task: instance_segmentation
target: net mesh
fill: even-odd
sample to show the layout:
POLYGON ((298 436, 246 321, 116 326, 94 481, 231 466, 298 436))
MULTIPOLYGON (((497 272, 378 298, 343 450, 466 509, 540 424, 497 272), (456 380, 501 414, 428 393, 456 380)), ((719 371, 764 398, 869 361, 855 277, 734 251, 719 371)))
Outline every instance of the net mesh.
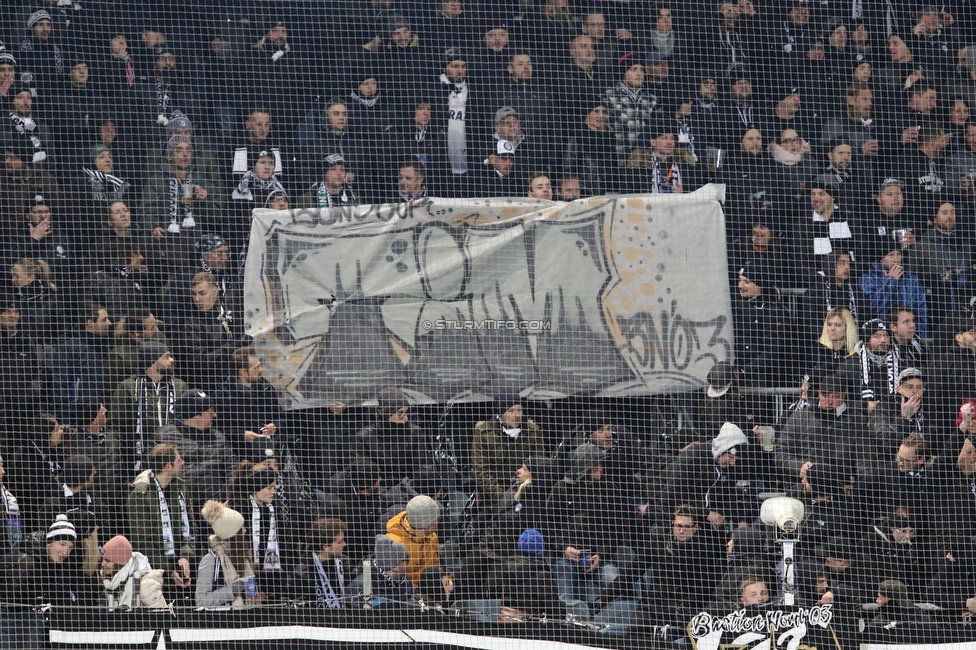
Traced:
POLYGON ((0 11, 0 92, 2 287, 0 294, 0 647, 316 647, 404 643, 469 647, 797 646, 843 648, 865 643, 973 642, 968 619, 976 610, 976 327, 973 310, 976 57, 970 1, 837 0, 773 2, 286 0, 199 1, 9 0, 0 11))

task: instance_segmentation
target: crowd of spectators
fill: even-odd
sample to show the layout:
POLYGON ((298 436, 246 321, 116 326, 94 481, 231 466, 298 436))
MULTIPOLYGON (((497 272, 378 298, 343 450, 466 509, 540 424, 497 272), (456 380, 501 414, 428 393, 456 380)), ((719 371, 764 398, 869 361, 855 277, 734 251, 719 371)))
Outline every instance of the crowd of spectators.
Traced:
POLYGON ((799 604, 834 604, 839 634, 853 639, 864 602, 876 602, 872 624, 925 622, 912 601, 932 602, 956 618, 976 614, 976 325, 972 318, 976 192, 976 36, 970 4, 880 0, 693 3, 643 0, 500 2, 378 0, 181 2, 35 0, 6 6, 0 19, 0 146, 0 228, 5 276, 0 293, 0 393, 2 413, 0 603, 160 608, 173 603, 233 610, 298 600, 327 607, 466 604, 496 621, 573 614, 617 633, 658 625, 683 630, 689 614, 703 608, 763 610, 785 594, 774 533, 757 521, 761 491, 790 493, 807 504, 795 571, 799 604), (715 364, 705 393, 685 399, 689 425, 678 429, 670 412, 649 411, 639 432, 628 430, 619 411, 580 411, 568 435, 528 420, 518 393, 496 396, 494 416, 467 427, 471 464, 446 467, 400 389, 385 392, 366 426, 306 430, 284 414, 243 329, 242 267, 253 208, 332 208, 439 197, 528 197, 565 201, 612 193, 686 193, 708 182, 724 182, 736 362, 715 364), (775 412, 761 392, 774 387, 799 394, 788 410, 775 412), (320 455, 291 454, 287 436, 297 433, 320 455))

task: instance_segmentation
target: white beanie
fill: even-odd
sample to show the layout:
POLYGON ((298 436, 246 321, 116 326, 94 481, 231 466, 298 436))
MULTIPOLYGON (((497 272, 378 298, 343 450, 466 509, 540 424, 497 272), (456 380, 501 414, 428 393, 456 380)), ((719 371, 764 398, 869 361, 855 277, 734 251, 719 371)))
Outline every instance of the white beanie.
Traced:
POLYGON ((243 528, 244 518, 240 513, 226 506, 222 503, 214 500, 208 500, 200 512, 204 518, 211 526, 216 536, 223 540, 229 539, 233 537, 243 528))
POLYGON ((712 440, 712 454, 715 461, 724 453, 738 454, 740 450, 736 447, 748 445, 748 440, 741 428, 731 422, 726 422, 720 429, 719 434, 712 440))

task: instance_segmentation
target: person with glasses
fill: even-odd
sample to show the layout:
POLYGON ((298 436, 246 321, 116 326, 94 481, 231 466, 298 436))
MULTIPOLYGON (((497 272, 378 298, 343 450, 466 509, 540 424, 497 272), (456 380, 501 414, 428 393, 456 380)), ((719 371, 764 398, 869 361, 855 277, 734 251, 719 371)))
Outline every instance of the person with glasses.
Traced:
POLYGON ((941 491, 942 482, 934 468, 935 459, 931 451, 932 446, 918 433, 906 436, 897 446, 879 448, 876 457, 880 465, 876 474, 858 488, 865 497, 865 508, 862 514, 866 521, 894 512, 920 516, 932 513, 942 500, 941 491))
POLYGON ((786 204, 801 201, 805 197, 804 188, 805 183, 814 173, 810 144, 794 127, 788 127, 781 130, 778 138, 769 144, 768 148, 770 155, 775 163, 774 168, 778 177, 781 200, 786 204))
POLYGON ((699 611, 705 609, 724 571, 726 545, 724 536, 707 525, 701 526, 697 508, 689 504, 681 504, 674 509, 670 527, 661 526, 660 533, 649 539, 647 561, 653 575, 654 588, 643 594, 642 613, 650 618, 649 623, 662 625, 669 624, 683 624, 685 611, 699 611), (691 591, 685 587, 689 584, 695 584, 699 587, 691 591))

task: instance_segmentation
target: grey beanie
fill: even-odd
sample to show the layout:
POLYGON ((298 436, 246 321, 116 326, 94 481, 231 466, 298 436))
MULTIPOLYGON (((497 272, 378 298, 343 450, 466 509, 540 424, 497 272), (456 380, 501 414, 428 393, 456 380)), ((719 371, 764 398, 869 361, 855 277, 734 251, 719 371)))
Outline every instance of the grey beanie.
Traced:
POLYGON ((741 428, 731 422, 726 422, 720 429, 719 433, 712 442, 712 455, 716 461, 723 453, 730 453, 736 456, 741 450, 737 448, 748 445, 748 440, 741 428))
POLYGON ((161 342, 154 340, 146 340, 140 343, 138 350, 138 370, 142 371, 148 368, 152 365, 170 349, 161 342))
POLYGON ((588 475, 592 469, 604 461, 604 453, 598 446, 588 442, 579 445, 573 452, 572 457, 572 465, 574 474, 577 479, 581 479, 588 475))
POLYGON ((170 119, 166 126, 166 134, 168 137, 172 137, 177 129, 186 129, 192 131, 193 129, 193 125, 190 119, 185 115, 176 111, 172 119, 170 119))
POLYGON ((401 543, 395 541, 386 535, 377 535, 375 538, 375 558, 377 567, 382 570, 386 571, 395 567, 408 559, 408 553, 406 547, 401 543))
POLYGON ((39 21, 46 20, 53 23, 51 14, 47 11, 42 9, 33 12, 28 17, 26 23, 26 30, 31 30, 39 21))
POLYGON ((417 495, 410 500, 406 507, 406 517, 410 527, 416 530, 425 528, 437 521, 441 514, 441 506, 429 496, 423 495, 417 495))
POLYGON ((167 158, 171 157, 173 154, 177 145, 181 143, 190 143, 190 139, 185 136, 179 135, 175 135, 170 137, 167 143, 166 150, 166 154, 167 158))

